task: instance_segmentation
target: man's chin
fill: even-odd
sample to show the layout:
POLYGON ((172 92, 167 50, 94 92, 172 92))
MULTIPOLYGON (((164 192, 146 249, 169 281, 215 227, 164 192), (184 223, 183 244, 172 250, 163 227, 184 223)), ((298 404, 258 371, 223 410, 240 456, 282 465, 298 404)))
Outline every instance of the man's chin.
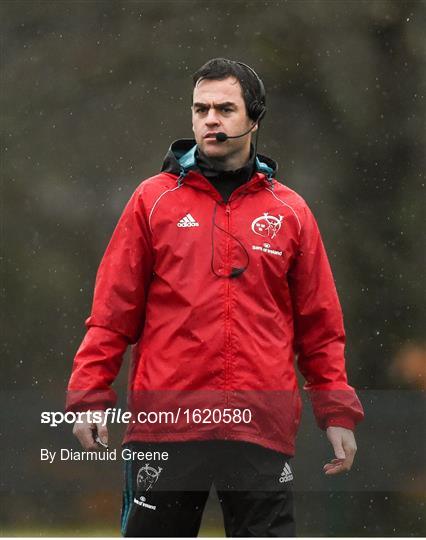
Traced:
POLYGON ((223 143, 217 141, 213 139, 214 140, 204 141, 199 147, 200 151, 206 156, 211 158, 216 157, 222 157, 227 155, 227 150, 223 143))

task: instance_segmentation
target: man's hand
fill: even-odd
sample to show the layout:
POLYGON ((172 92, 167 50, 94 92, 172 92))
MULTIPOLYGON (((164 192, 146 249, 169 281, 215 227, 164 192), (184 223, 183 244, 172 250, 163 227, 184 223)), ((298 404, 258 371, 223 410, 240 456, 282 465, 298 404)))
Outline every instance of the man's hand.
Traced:
POLYGON ((331 463, 327 463, 323 468, 326 475, 333 475, 348 471, 351 469, 357 448, 353 431, 342 427, 329 426, 326 431, 328 438, 333 447, 336 459, 331 460, 331 463))
POLYGON ((95 441, 96 437, 99 437, 100 441, 106 445, 108 444, 108 431, 106 425, 103 425, 104 415, 104 411, 99 411, 102 415, 102 421, 98 422, 88 422, 87 416, 82 418, 82 422, 75 423, 73 429, 73 433, 78 439, 82 446, 85 450, 96 451, 101 449, 104 447, 95 441))

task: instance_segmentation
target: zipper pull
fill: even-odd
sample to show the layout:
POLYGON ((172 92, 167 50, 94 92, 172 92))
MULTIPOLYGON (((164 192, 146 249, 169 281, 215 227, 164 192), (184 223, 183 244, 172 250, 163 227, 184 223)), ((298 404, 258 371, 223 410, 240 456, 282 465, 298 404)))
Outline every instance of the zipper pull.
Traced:
POLYGON ((228 216, 230 213, 230 205, 228 204, 227 203, 225 211, 228 216))

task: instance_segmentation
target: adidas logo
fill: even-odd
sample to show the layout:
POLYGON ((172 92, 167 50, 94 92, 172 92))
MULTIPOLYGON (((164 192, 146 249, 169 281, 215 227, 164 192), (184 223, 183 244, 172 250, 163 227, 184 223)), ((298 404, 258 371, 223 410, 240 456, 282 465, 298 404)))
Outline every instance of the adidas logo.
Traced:
POLYGON ((178 227, 197 227, 200 225, 199 224, 193 217, 190 213, 187 213, 177 224, 178 227))
POLYGON ((293 480, 293 474, 289 465, 286 463, 284 467, 280 477, 279 480, 281 483, 288 482, 292 480, 293 480))

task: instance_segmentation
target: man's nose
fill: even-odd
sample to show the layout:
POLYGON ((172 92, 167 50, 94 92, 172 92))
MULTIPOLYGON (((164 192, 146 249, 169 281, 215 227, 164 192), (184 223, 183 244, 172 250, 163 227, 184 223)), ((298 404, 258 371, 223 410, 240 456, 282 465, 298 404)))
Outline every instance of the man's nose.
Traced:
POLYGON ((216 110, 213 107, 209 109, 206 119, 206 124, 209 125, 217 125, 219 122, 218 114, 216 110))

